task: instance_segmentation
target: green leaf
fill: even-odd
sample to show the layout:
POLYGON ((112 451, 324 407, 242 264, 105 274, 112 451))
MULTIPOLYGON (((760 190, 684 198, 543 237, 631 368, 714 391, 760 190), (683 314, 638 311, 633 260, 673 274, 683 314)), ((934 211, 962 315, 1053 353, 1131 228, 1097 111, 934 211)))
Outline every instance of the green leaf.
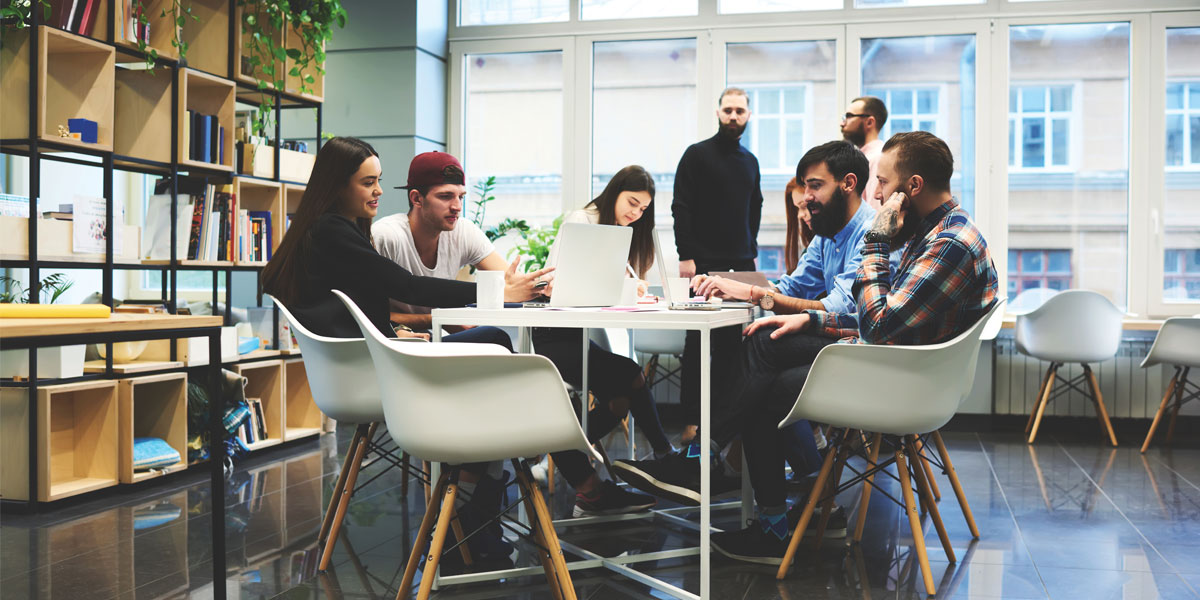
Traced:
POLYGON ((301 73, 298 67, 292 67, 288 72, 289 75, 298 77, 301 73))
POLYGON ((314 77, 310 74, 306 74, 304 77, 304 81, 311 84, 315 82, 315 81, 314 77))
MULTIPOLYGON (((244 21, 245 19, 246 24, 252 27, 257 24, 257 18, 254 14, 246 13, 244 21)), ((257 38, 259 34, 256 31, 254 35, 257 38)))
POLYGON ((287 56, 293 59, 300 59, 301 55, 300 49, 292 48, 286 51, 287 56))
POLYGON ((272 52, 276 59, 283 61, 287 59, 287 54, 282 47, 272 47, 272 52))

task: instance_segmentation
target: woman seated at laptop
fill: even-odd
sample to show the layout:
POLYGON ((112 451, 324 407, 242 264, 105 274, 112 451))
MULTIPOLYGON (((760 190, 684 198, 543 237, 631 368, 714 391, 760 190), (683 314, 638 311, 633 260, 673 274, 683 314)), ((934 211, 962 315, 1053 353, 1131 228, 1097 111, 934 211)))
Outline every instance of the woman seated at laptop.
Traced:
MULTIPOLYGON (((589 389, 596 398, 596 408, 588 412, 588 434, 589 440, 596 442, 614 428, 628 413, 632 413, 653 448, 656 457, 665 456, 673 450, 661 426, 653 398, 637 363, 608 351, 591 341, 588 353, 589 389)), ((563 222, 633 227, 628 263, 641 280, 654 263, 653 235, 655 186, 652 178, 641 166, 626 166, 617 172, 601 194, 584 207, 567 215, 563 222)), ((612 482, 600 480, 584 454, 576 451, 553 454, 556 464, 577 493, 573 516, 624 513, 647 509, 656 503, 653 497, 624 491, 612 482)), ((537 328, 533 332, 534 351, 553 361, 565 381, 578 388, 582 386, 581 329, 537 328)), ((644 292, 644 285, 640 285, 639 294, 644 292)), ((550 256, 557 256, 553 247, 550 256)))

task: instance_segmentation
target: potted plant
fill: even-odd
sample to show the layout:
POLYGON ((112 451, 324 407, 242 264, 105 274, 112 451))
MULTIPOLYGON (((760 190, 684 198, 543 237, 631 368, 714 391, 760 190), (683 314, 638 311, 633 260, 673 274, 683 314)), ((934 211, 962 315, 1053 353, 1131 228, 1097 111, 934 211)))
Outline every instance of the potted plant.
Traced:
MULTIPOLYGON (((71 346, 47 347, 37 349, 38 379, 82 377, 86 345, 73 345, 71 346)), ((7 378, 20 377, 25 378, 29 377, 29 350, 0 350, 0 377, 7 378)), ((52 304, 64 293, 73 286, 73 282, 62 273, 54 273, 43 279, 40 284, 40 300, 46 304, 52 304)), ((6 276, 0 276, 0 285, 4 286, 0 294, 0 303, 28 303, 32 298, 32 290, 25 288, 19 280, 6 276)))

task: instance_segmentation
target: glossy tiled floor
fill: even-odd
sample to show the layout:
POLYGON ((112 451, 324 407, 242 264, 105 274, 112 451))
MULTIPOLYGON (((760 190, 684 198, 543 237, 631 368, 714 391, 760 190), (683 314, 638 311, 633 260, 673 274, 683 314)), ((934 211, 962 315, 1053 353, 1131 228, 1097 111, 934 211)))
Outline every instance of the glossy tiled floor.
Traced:
MULTIPOLYGON (((946 437, 983 537, 972 542, 944 475, 938 480, 944 496, 940 504, 959 563, 950 565, 927 519, 926 539, 940 598, 1196 598, 1200 582, 1200 448, 1153 449, 1143 457, 1131 441, 1118 449, 1042 436, 1033 448, 1014 435, 947 433, 946 437)), ((326 574, 315 573, 315 541, 324 503, 333 485, 350 432, 343 429, 338 436, 282 451, 238 468, 227 495, 229 598, 392 598, 423 507, 420 486, 411 486, 407 498, 401 495, 399 474, 393 470, 366 484, 356 496, 331 568, 326 574)), ((212 595, 208 481, 199 475, 190 480, 177 480, 172 489, 148 487, 30 516, 4 513, 0 535, 0 598, 206 598, 212 595)), ((879 492, 872 497, 863 545, 847 549, 839 539, 817 550, 803 545, 790 577, 778 583, 771 568, 747 566, 714 556, 713 596, 720 599, 924 598, 906 518, 879 492)), ((607 556, 683 547, 694 543, 696 536, 661 519, 567 528, 559 535, 583 548, 607 556)), ((579 598, 653 598, 663 594, 604 570, 573 572, 579 598)), ((505 582, 454 586, 435 593, 435 598, 553 598, 539 576, 505 582)), ((696 592, 699 588, 697 558, 650 562, 639 569, 696 592)), ((568 514, 574 494, 559 492, 551 499, 557 516, 568 514)), ((717 526, 737 527, 737 510, 717 512, 717 526)), ((528 548, 518 545, 517 566, 529 566, 528 548)), ((851 510, 857 504, 857 488, 839 499, 851 510)), ((610 445, 614 457, 626 453, 610 445)), ((377 471, 365 470, 363 483, 377 471)))

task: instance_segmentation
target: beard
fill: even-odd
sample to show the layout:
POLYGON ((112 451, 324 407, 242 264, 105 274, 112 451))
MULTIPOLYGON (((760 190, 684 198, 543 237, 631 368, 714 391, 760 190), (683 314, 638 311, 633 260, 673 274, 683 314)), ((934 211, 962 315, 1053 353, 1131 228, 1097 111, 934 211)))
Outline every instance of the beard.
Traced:
POLYGON ((839 187, 834 189, 830 202, 826 205, 819 205, 818 211, 813 211, 810 205, 811 227, 814 234, 831 239, 838 234, 844 226, 847 203, 847 198, 844 191, 839 187))
POLYGON ((891 246, 893 250, 899 248, 912 239, 915 235, 921 223, 920 217, 911 208, 903 211, 903 216, 904 222, 900 230, 891 240, 891 246))
POLYGON ((722 138, 737 141, 745 131, 747 124, 738 125, 734 120, 727 124, 721 123, 719 119, 718 122, 719 129, 718 131, 722 138))
POLYGON ((842 129, 843 137, 845 141, 849 141, 857 147, 861 148, 865 143, 865 130, 860 126, 859 128, 851 130, 842 129))

